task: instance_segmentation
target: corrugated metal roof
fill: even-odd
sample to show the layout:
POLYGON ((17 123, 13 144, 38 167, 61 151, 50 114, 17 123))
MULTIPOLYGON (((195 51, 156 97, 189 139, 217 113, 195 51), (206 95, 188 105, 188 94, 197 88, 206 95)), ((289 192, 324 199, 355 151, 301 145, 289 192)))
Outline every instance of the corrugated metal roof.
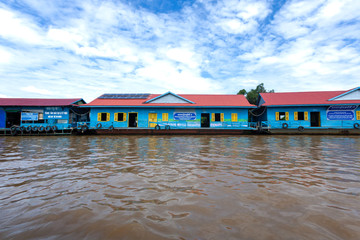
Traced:
POLYGON ((190 101, 195 103, 194 104, 190 103, 145 103, 145 102, 157 97, 162 94, 150 94, 147 99, 100 99, 98 98, 89 103, 83 106, 131 106, 144 107, 155 106, 159 107, 163 106, 186 107, 198 107, 202 106, 207 107, 213 106, 220 107, 254 107, 254 105, 250 104, 247 100, 244 95, 221 95, 211 94, 207 95, 183 94, 177 94, 177 95, 190 101))
POLYGON ((260 93, 261 96, 265 103, 261 106, 279 106, 290 105, 288 106, 295 105, 325 105, 348 104, 360 104, 360 100, 335 100, 331 101, 329 100, 343 94, 348 92, 352 90, 346 91, 328 91, 306 92, 295 92, 273 93, 260 93))
POLYGON ((69 106, 74 104, 79 101, 84 100, 80 98, 68 99, 46 99, 26 98, 0 98, 0 106, 69 106))

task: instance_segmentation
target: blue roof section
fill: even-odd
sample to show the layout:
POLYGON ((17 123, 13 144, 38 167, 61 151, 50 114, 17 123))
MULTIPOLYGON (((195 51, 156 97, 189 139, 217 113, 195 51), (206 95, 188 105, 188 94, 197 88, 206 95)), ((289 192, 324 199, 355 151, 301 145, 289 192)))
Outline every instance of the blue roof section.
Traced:
POLYGON ((349 91, 337 96, 333 98, 329 99, 329 101, 332 101, 337 99, 341 97, 351 93, 355 91, 360 90, 360 87, 356 87, 358 88, 355 88, 349 91))
POLYGON ((257 106, 260 106, 265 103, 264 99, 262 97, 260 92, 258 99, 257 100, 257 106))
POLYGON ((163 97, 167 95, 172 95, 180 99, 192 104, 196 104, 195 103, 178 95, 173 93, 169 91, 161 95, 147 101, 144 103, 149 103, 153 101, 163 97))

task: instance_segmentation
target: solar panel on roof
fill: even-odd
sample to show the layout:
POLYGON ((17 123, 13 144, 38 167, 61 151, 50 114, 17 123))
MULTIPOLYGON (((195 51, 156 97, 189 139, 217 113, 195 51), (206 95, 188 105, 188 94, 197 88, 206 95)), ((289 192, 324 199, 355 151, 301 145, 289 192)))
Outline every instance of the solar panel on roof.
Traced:
POLYGON ((134 94, 104 94, 99 97, 99 99, 146 99, 148 98, 150 94, 146 93, 138 93, 134 94))

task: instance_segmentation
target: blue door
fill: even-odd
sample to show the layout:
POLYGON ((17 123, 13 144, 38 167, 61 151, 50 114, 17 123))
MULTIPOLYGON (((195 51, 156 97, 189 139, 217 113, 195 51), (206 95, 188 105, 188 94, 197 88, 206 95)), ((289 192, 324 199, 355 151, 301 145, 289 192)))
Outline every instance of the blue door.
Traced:
POLYGON ((6 114, 4 110, 0 109, 0 128, 5 128, 6 114))

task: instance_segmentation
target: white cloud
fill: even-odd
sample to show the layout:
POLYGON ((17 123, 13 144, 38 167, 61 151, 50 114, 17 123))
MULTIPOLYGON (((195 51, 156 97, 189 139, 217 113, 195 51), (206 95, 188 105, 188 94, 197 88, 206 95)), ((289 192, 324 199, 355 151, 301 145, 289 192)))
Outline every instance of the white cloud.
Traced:
POLYGON ((26 92, 39 94, 44 95, 52 95, 52 92, 51 92, 46 89, 44 89, 38 88, 34 86, 29 86, 21 88, 22 91, 26 92))
POLYGON ((227 32, 233 34, 239 34, 243 33, 248 32, 256 28, 257 24, 256 21, 244 22, 238 19, 226 19, 228 20, 223 20, 219 22, 219 25, 227 32))
POLYGON ((186 65, 189 68, 195 69, 198 68, 201 62, 201 58, 197 56, 197 54, 193 51, 186 48, 182 48, 180 47, 178 48, 174 48, 166 49, 165 51, 166 56, 170 59, 186 65))
POLYGON ((292 1, 285 4, 279 12, 275 15, 273 20, 267 28, 269 34, 260 36, 258 40, 250 42, 238 59, 250 62, 244 68, 245 74, 257 76, 263 82, 269 83, 271 88, 305 90, 310 88, 320 90, 326 85, 338 86, 339 78, 343 85, 340 89, 350 88, 360 84, 358 78, 360 74, 357 67, 359 60, 359 50, 356 43, 360 41, 359 29, 355 23, 360 21, 354 10, 360 8, 360 2, 350 1, 345 3, 338 1, 292 1))
POLYGON ((179 68, 177 64, 162 60, 158 60, 151 64, 137 70, 136 72, 136 76, 143 78, 145 82, 147 80, 160 87, 166 87, 170 90, 175 91, 180 91, 189 93, 189 91, 198 92, 213 92, 220 88, 217 86, 210 82, 210 80, 200 77, 198 72, 186 67, 179 68))
POLYGON ((169 90, 179 93, 234 93, 243 88, 253 88, 264 81, 266 88, 278 90, 321 90, 329 85, 338 86, 344 89, 359 85, 360 71, 360 56, 359 52, 360 34, 359 21, 360 1, 347 1, 324 0, 316 1, 287 1, 278 12, 272 12, 271 1, 250 1, 238 0, 210 1, 200 0, 178 12, 163 13, 159 14, 118 1, 74 1, 66 5, 58 1, 25 0, 26 11, 20 8, 12 9, 10 5, 0 4, 0 19, 0 36, 3 40, 0 44, 0 78, 8 80, 1 85, 6 91, 1 93, 11 96, 20 95, 33 97, 37 94, 61 97, 75 97, 94 98, 105 92, 152 92, 161 93, 169 90))
POLYGON ((12 54, 8 51, 5 49, 1 47, 0 48, 0 64, 5 64, 10 62, 12 57, 12 54))
MULTIPOLYGON (((25 8, 29 10, 33 10, 36 12, 41 16, 45 16, 45 17, 49 18, 57 16, 59 17, 59 11, 62 11, 56 3, 56 1, 40 0, 22 0, 21 3, 24 7, 25 8)), ((66 9, 66 11, 69 11, 69 9, 66 9)))
POLYGON ((322 5, 327 0, 319 0, 315 1, 311 0, 302 0, 298 1, 290 1, 285 3, 285 4, 276 16, 275 21, 283 19, 285 20, 288 19, 296 19, 303 20, 303 18, 313 14, 313 12, 316 12, 322 5))
POLYGON ((346 1, 342 1, 344 0, 340 1, 335 1, 329 2, 321 9, 320 14, 324 17, 328 19, 333 17, 338 14, 341 13, 341 9, 346 3, 346 1))
POLYGON ((324 3, 310 18, 309 16, 308 22, 322 28, 327 28, 338 27, 337 24, 343 24, 347 22, 347 21, 351 21, 355 20, 359 21, 360 17, 359 15, 360 7, 359 1, 355 0, 329 0, 324 3))
POLYGON ((209 11, 210 18, 213 22, 215 26, 218 26, 227 33, 236 34, 242 34, 255 31, 259 20, 263 20, 270 12, 267 3, 264 1, 246 1, 229 0, 225 1, 219 1, 214 5, 205 3, 205 5, 209 11))
POLYGON ((21 42, 31 44, 42 44, 43 38, 40 33, 41 33, 41 29, 30 19, 23 16, 15 12, 0 8, 0 36, 4 38, 8 38, 12 40, 17 42, 21 42))
POLYGON ((83 38, 82 34, 75 29, 58 29, 51 27, 50 27, 47 33, 47 38, 50 44, 57 47, 63 47, 67 49, 71 49, 72 50, 77 48, 79 44, 83 44, 85 41, 83 38))
POLYGON ((279 34, 286 39, 295 38, 303 36, 308 34, 313 30, 308 26, 304 25, 301 21, 291 21, 287 22, 285 21, 276 26, 276 30, 278 34, 279 34))

